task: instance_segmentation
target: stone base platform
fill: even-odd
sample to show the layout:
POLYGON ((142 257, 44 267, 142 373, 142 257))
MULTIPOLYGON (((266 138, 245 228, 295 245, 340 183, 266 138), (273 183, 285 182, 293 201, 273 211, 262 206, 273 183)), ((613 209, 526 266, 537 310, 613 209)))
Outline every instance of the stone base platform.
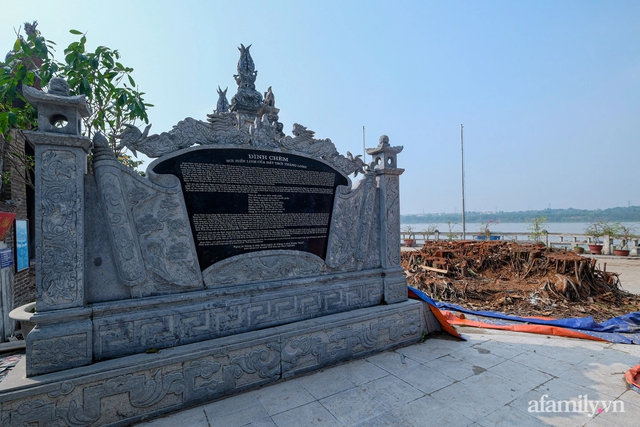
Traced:
POLYGON ((430 312, 425 314, 422 302, 409 300, 401 303, 375 306, 274 327, 161 350, 156 353, 138 354, 54 373, 26 378, 24 359, 0 385, 0 424, 4 426, 124 426, 163 414, 315 370, 328 365, 417 342, 427 333, 434 332, 434 321, 430 312))

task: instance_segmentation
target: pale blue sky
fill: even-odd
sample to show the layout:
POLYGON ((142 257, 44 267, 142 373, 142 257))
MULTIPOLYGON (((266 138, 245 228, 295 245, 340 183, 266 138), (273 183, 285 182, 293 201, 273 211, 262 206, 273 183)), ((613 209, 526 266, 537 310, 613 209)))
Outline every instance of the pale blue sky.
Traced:
POLYGON ((9 51, 22 21, 38 20, 42 35, 58 44, 59 50, 75 39, 68 29, 86 30, 90 48, 105 45, 121 51, 123 63, 136 69, 133 76, 154 107, 149 112, 153 133, 166 131, 187 115, 202 120, 215 108, 217 85, 229 88, 229 99, 236 89, 233 77, 239 53, 236 46, 252 44, 251 52, 258 70, 257 89, 263 93, 271 85, 287 135, 295 121, 315 131, 318 138, 331 138, 340 152, 362 153, 362 126, 366 127, 367 147, 376 146, 379 135, 388 134, 392 144, 405 146, 397 161, 406 171, 401 177, 401 212, 405 214, 427 212, 460 212, 460 123, 465 125, 466 210, 488 211, 557 208, 602 208, 640 204, 640 52, 640 1, 276 1, 0 1, 0 51, 9 51))

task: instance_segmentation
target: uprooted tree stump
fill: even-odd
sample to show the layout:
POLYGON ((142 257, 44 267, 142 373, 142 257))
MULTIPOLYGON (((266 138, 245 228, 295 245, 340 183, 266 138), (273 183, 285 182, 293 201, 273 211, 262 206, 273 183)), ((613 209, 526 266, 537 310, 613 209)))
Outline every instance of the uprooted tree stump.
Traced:
POLYGON ((428 242, 418 251, 403 252, 402 261, 409 284, 425 292, 434 299, 451 302, 473 309, 496 310, 521 315, 540 315, 558 317, 593 315, 597 321, 640 309, 640 298, 621 290, 618 274, 606 271, 606 264, 601 268, 596 259, 581 256, 569 251, 553 249, 539 245, 500 241, 438 241, 428 242))

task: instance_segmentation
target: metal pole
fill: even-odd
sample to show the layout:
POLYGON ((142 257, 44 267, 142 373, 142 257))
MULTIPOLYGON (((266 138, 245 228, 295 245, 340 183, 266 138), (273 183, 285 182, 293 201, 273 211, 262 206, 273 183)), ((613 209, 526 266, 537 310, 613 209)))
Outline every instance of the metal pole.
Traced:
POLYGON ((463 125, 461 124, 460 138, 461 140, 461 169, 462 191, 462 229, 463 227, 462 235, 462 239, 466 241, 466 232, 465 209, 465 184, 464 163, 464 159, 463 136, 463 125))
POLYGON ((365 126, 363 126, 363 160, 366 164, 366 153, 365 136, 365 126))

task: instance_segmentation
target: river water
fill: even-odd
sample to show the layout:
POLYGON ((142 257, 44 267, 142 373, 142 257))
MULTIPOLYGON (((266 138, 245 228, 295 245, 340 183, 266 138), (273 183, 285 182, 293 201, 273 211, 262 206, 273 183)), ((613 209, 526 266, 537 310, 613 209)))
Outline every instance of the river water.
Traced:
MULTIPOLYGON (((550 233, 585 234, 584 231, 590 224, 581 222, 573 223, 546 223, 541 226, 550 233)), ((497 224, 490 224, 489 228, 492 234, 499 236, 501 232, 505 233, 514 232, 530 232, 531 223, 499 223, 497 224)), ((434 227, 442 234, 449 232, 449 225, 445 223, 401 223, 401 230, 404 231, 406 226, 411 226, 413 232, 427 231, 430 227, 434 227)), ((471 235, 480 234, 484 231, 484 224, 476 223, 466 223, 466 233, 471 235)), ((635 222, 621 223, 626 226, 630 226, 635 230, 635 234, 640 233, 640 223, 635 222)), ((462 223, 452 224, 452 232, 462 232, 462 223)))

